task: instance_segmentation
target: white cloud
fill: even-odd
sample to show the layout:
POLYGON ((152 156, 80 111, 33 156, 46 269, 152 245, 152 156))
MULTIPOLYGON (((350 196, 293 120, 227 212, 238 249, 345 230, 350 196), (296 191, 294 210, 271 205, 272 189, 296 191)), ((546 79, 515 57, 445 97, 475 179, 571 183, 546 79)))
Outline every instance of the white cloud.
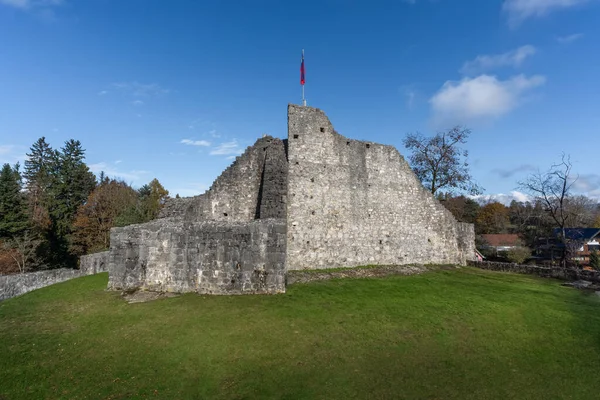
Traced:
POLYGON ((140 181, 144 175, 148 175, 149 171, 139 170, 123 171, 119 171, 116 167, 116 165, 110 165, 105 162, 100 162, 98 163, 90 164, 89 167, 91 171, 97 175, 103 171, 107 177, 122 179, 129 181, 140 181))
POLYGON ((496 194, 478 195, 472 196, 468 196, 482 205, 493 201, 499 202, 507 206, 514 200, 520 202, 526 202, 532 200, 530 196, 521 192, 517 191, 512 191, 508 194, 500 193, 496 194))
POLYGON ((0 4, 5 4, 3 5, 11 6, 17 8, 25 9, 29 7, 30 5, 30 1, 28 0, 0 0, 0 4))
POLYGON ((529 57, 535 54, 537 50, 534 46, 526 45, 502 54, 492 55, 479 55, 474 60, 466 62, 461 69, 460 72, 464 74, 471 74, 502 67, 512 67, 517 68, 529 57))
POLYGON ((565 9, 586 3, 590 0, 505 0, 503 4, 503 11, 508 14, 508 21, 510 26, 515 27, 522 23, 526 19, 545 16, 552 12, 563 9, 565 9))
POLYGON ((0 165, 5 163, 14 164, 18 162, 22 164, 25 160, 26 156, 24 147, 20 146, 12 145, 0 145, 0 165))
POLYGON ((187 139, 183 139, 179 142, 182 144, 194 146, 200 146, 207 147, 211 145, 211 143, 207 141, 203 140, 195 140, 187 139))
POLYGON ((161 86, 155 83, 147 84, 143 84, 135 81, 133 82, 129 82, 113 83, 111 86, 118 90, 130 95, 137 97, 158 96, 169 93, 171 90, 163 88, 161 86))
POLYGON ((136 106, 140 106, 144 105, 144 102, 140 100, 136 100, 132 102, 132 105, 136 106))
POLYGON ((36 7, 46 7, 57 6, 62 4, 65 2, 62 0, 0 0, 0 4, 8 6, 25 10, 36 7))
POLYGON ((498 118, 508 113, 520 104, 524 94, 528 91, 545 83, 545 77, 537 75, 529 78, 523 75, 519 75, 503 81, 494 76, 482 75, 474 78, 465 78, 460 81, 447 81, 437 93, 429 100, 432 107, 434 124, 439 126, 451 124, 464 124, 483 119, 498 118))
POLYGON ((104 90, 101 91, 97 93, 99 94, 97 95, 102 96, 108 94, 108 91, 104 90))
POLYGON ((243 150, 235 140, 234 141, 221 143, 220 145, 211 150, 210 155, 237 155, 242 154, 243 150))
POLYGON ((558 43, 563 44, 568 44, 573 42, 584 37, 584 33, 575 33, 577 34, 573 34, 565 36, 557 37, 557 39, 558 43))

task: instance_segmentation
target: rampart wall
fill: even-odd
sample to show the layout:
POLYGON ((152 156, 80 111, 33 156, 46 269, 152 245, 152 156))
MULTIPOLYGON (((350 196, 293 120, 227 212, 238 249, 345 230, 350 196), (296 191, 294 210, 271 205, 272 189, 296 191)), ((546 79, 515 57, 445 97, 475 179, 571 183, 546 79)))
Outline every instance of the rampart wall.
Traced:
POLYGON ((253 221, 248 223, 240 222, 207 221, 190 223, 169 218, 157 220, 144 224, 111 229, 111 249, 109 257, 109 290, 132 290, 136 289, 165 292, 194 292, 206 294, 280 293, 285 291, 285 248, 286 244, 285 223, 281 220, 270 219, 253 221))
POLYGON ((289 163, 287 227, 287 268, 291 270, 357 266, 370 264, 383 265, 397 265, 415 263, 452 263, 463 264, 474 255, 474 233, 472 225, 460 223, 423 187, 404 159, 393 146, 348 139, 336 133, 326 115, 319 109, 290 105, 288 109, 288 157, 289 163))

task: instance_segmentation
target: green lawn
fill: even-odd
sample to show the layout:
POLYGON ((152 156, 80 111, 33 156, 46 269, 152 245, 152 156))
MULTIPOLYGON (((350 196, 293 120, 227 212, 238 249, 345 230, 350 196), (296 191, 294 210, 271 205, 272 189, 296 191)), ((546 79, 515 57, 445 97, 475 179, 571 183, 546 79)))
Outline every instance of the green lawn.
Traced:
POLYGON ((600 399, 600 296, 559 286, 557 281, 464 268, 457 270, 443 270, 410 277, 397 276, 379 279, 346 279, 291 285, 285 295, 218 297, 190 295, 138 304, 126 304, 117 293, 105 292, 107 274, 76 279, 0 303, 0 399, 206 399, 247 399, 262 398, 291 399, 600 399))

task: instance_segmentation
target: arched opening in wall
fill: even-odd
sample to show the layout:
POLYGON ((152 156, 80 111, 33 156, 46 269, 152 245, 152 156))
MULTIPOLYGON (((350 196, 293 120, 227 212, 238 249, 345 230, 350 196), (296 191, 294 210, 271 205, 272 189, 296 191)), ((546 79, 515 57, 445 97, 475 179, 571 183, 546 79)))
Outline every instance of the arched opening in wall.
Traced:
POLYGON ((370 144, 366 144, 366 148, 369 149, 370 148, 370 144))
POLYGON ((325 128, 324 127, 320 127, 320 132, 323 133, 325 132, 325 128))

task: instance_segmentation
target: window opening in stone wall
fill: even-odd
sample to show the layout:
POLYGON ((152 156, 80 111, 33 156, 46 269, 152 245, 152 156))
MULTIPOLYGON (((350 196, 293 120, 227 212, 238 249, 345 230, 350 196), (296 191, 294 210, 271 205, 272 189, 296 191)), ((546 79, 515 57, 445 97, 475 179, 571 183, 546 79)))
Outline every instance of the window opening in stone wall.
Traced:
POLYGON ((323 133, 325 132, 325 128, 324 127, 320 127, 320 132, 323 133))
POLYGON ((294 139, 298 139, 299 137, 300 136, 296 134, 294 135, 293 136, 294 139))
POLYGON ((348 142, 345 144, 350 145, 350 141, 346 141, 348 142))
POLYGON ((370 144, 366 144, 366 148, 370 148, 370 144))
POLYGON ((311 178, 311 182, 315 183, 314 182, 314 178, 311 178))
POLYGON ((315 211, 314 210, 310 213, 313 215, 315 215, 315 211))
POLYGON ((226 218, 228 215, 228 213, 223 213, 223 214, 226 218))

